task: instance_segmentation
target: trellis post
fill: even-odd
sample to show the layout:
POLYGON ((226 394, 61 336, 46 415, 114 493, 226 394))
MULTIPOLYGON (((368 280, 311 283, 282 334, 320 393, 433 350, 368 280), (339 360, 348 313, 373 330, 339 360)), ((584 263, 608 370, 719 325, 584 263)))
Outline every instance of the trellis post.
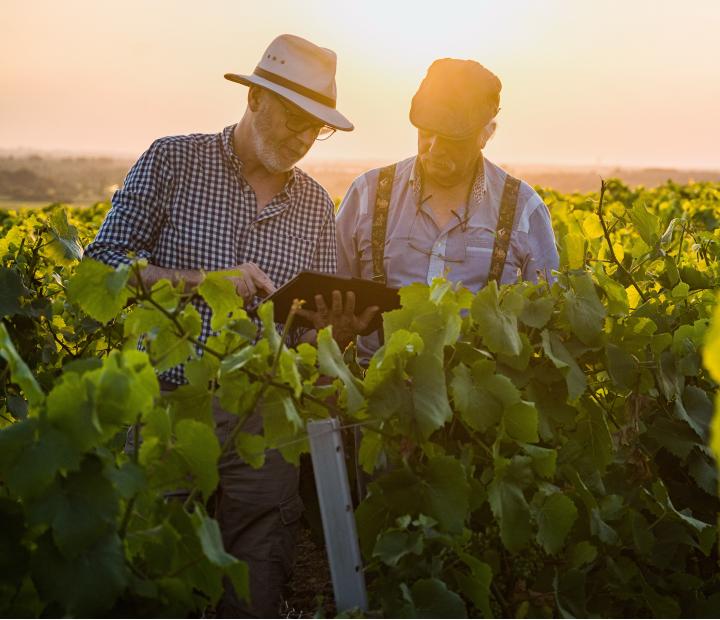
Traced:
POLYGON ((324 535, 337 610, 341 612, 354 608, 367 611, 367 596, 351 495, 338 419, 331 418, 322 420, 308 422, 307 428, 324 535))

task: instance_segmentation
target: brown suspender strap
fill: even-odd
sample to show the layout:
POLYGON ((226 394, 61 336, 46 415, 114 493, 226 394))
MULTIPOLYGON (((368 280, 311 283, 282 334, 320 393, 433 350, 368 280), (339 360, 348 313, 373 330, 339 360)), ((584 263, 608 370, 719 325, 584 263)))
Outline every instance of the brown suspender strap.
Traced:
POLYGON ((520 184, 520 180, 508 174, 505 181, 500 207, 492 256, 487 282, 496 281, 499 286, 505 263, 512 232, 520 184))
POLYGON ((388 212, 395 173, 396 163, 380 169, 378 185, 373 215, 371 240, 373 272, 372 280, 386 283, 386 276, 384 268, 384 254, 388 212))

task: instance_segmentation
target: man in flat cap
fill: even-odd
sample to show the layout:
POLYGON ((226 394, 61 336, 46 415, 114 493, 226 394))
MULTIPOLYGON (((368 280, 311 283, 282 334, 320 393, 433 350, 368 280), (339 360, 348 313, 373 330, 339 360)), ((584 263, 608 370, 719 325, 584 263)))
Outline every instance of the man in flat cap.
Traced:
MULTIPOLYGON (((112 207, 86 255, 114 266, 133 261, 129 254, 149 260, 141 278, 150 285, 163 277, 192 287, 201 283, 203 272, 240 270, 240 275, 227 274, 247 303, 260 294, 269 293, 303 270, 336 272, 334 203, 321 185, 294 166, 318 140, 329 138, 336 130, 349 131, 354 127, 336 108, 336 54, 299 37, 282 34, 270 44, 251 75, 226 74, 225 78, 250 87, 243 119, 218 133, 167 137, 156 140, 132 167, 121 189, 112 197, 112 207)), ((267 452, 264 467, 255 471, 234 454, 222 459, 215 517, 220 525, 226 550, 249 563, 252 607, 246 607, 230 589, 226 592, 217 611, 219 616, 248 615, 276 617, 283 584, 291 568, 294 545, 294 530, 303 508, 298 492, 298 471, 275 450, 267 452)), ((350 329, 362 329, 369 317, 349 315, 341 309, 330 317, 335 337, 344 342, 350 329)), ((221 408, 216 400, 213 411, 220 440, 228 436, 237 417, 221 408)), ((159 375, 163 391, 171 391, 186 382, 182 364, 159 375)), ((202 318, 202 342, 210 335, 211 309, 198 297, 192 300, 202 318)), ((263 423, 256 411, 246 424, 246 432, 259 432, 263 423)))
MULTIPOLYGON (((370 171, 355 179, 341 205, 337 218, 338 273, 386 282, 389 286, 400 287, 415 282, 431 283, 434 278, 444 276, 476 292, 491 280, 501 283, 515 282, 520 278, 536 282, 540 278, 552 281, 552 271, 558 267, 558 255, 548 209, 534 190, 486 159, 482 151, 494 131, 502 83, 493 73, 475 61, 445 58, 433 62, 412 101, 409 120, 418 130, 418 155, 383 168, 370 171)), ((358 339, 359 357, 366 361, 379 345, 378 333, 358 339)))

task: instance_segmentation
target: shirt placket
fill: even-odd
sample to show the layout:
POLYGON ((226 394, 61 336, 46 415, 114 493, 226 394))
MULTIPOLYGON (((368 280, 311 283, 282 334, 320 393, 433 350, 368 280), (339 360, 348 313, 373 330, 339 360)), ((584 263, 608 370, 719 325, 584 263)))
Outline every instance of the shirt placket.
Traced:
POLYGON ((446 252, 448 236, 447 230, 440 233, 432 247, 432 251, 429 262, 427 276, 427 283, 431 284, 434 278, 442 277, 445 275, 446 265, 444 258, 446 252))

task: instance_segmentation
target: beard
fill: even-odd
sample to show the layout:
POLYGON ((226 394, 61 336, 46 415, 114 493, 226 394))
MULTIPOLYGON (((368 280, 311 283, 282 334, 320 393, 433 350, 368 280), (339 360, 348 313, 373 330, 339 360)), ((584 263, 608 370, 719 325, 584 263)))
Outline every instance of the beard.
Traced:
POLYGON ((283 155, 280 149, 280 144, 272 140, 272 121, 265 105, 254 115, 251 127, 251 135, 252 145, 258 160, 267 171, 273 174, 288 173, 302 156, 283 155))

